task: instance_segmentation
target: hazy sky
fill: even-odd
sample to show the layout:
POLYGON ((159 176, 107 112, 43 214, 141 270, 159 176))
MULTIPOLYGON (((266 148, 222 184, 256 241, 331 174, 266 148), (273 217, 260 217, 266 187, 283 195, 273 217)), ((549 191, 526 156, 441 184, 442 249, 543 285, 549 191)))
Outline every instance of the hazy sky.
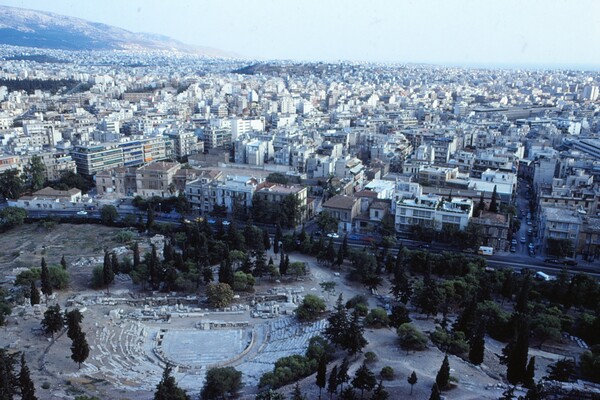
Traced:
POLYGON ((0 4, 19 7, 49 11, 113 25, 132 31, 164 34, 186 43, 211 47, 236 53, 246 57, 264 59, 389 61, 489 65, 497 65, 600 66, 600 0, 370 0, 364 1, 312 0, 17 0, 0 0, 0 4))

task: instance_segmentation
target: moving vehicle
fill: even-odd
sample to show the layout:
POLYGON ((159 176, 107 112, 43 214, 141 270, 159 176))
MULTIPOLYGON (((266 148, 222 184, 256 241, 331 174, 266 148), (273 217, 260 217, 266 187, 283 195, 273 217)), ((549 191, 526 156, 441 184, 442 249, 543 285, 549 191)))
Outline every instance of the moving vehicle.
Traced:
POLYGON ((87 211, 83 210, 81 210, 77 212, 77 215, 86 215, 88 214, 87 211))
POLYGON ((541 271, 537 271, 535 274, 536 279, 547 281, 555 280, 556 278, 541 271))
POLYGON ((493 247, 484 246, 480 246, 478 250, 478 254, 481 255, 489 256, 493 255, 494 251, 493 247))
POLYGON ((339 238, 339 235, 337 233, 333 232, 332 233, 328 233, 327 236, 329 238, 337 238, 335 239, 339 238))

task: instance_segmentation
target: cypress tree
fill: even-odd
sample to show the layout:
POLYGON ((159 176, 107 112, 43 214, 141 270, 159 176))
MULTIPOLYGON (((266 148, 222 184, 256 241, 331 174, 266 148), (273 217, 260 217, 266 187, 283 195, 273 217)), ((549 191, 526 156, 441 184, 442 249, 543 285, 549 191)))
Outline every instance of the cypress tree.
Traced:
POLYGON ((106 286, 107 290, 107 293, 109 293, 109 286, 114 280, 114 273, 112 269, 112 263, 111 263, 108 251, 105 251, 103 267, 102 271, 103 273, 103 282, 106 286))
POLYGON ((413 393, 413 386, 417 383, 418 379, 415 371, 414 370, 408 378, 407 377, 407 381, 411 386, 411 390, 410 395, 414 394, 413 393))
POLYGON ((41 267, 41 290, 44 295, 45 295, 46 305, 48 301, 48 297, 52 295, 53 291, 52 286, 50 281, 49 272, 44 258, 42 256, 41 267))
POLYGON ((345 335, 348 330, 349 323, 347 310, 343 302, 343 294, 340 293, 336 302, 333 313, 328 317, 328 325, 324 331, 324 336, 332 343, 339 346, 343 345, 345 335))
POLYGON ((444 359, 440 368, 436 376, 436 384, 438 388, 442 390, 447 389, 449 385, 450 371, 449 363, 447 354, 444 359))
POLYGON ((85 337, 85 332, 80 331, 76 336, 72 343, 71 349, 72 353, 71 357, 73 361, 77 362, 80 368, 82 363, 88 358, 89 354, 89 346, 85 337))
POLYGON ((524 383, 525 388, 526 387, 531 388, 535 386, 535 356, 530 357, 530 358, 526 368, 524 383))
POLYGON ((491 201, 488 210, 491 212, 496 213, 498 212, 497 195, 497 185, 494 185, 491 201))
POLYGON ((267 251, 271 249, 271 242, 269 234, 267 230, 265 229, 263 229, 263 246, 266 252, 267 251))
POLYGON ((30 303, 32 306, 40 303, 40 294, 38 289, 37 288, 34 280, 32 280, 30 286, 30 303))
POLYGON ((469 342, 469 361, 475 365, 478 365, 482 363, 484 359, 485 343, 485 326, 484 322, 480 319, 478 326, 475 333, 469 342))
POLYGON ((35 395, 35 388, 32 380, 30 376, 30 372, 28 367, 26 364, 25 357, 23 353, 21 353, 21 365, 20 372, 18 376, 19 384, 21 395, 21 400, 37 400, 37 397, 35 395))
POLYGON ((273 250, 275 254, 278 254, 280 249, 279 243, 282 239, 282 232, 281 227, 278 223, 277 226, 274 238, 273 245, 273 250))
POLYGON ((306 400, 306 398, 303 394, 299 386, 299 384, 297 381, 296 383, 293 390, 291 400, 306 400))
POLYGON ((512 340, 503 350, 504 357, 500 360, 507 365, 507 380, 514 385, 525 382, 526 374, 526 369, 528 357, 529 333, 529 327, 526 318, 519 314, 516 318, 515 324, 516 334, 515 332, 516 339, 512 340))
POLYGON ((327 363, 326 358, 325 356, 321 356, 318 363, 316 378, 316 383, 319 388, 319 399, 321 399, 321 392, 324 387, 325 387, 327 379, 326 372, 327 363))
POLYGON ((337 380, 341 392, 343 389, 343 385, 347 382, 349 381, 350 377, 348 373, 349 369, 349 363, 347 358, 344 358, 337 373, 337 380))
POLYGON ((60 261, 60 265, 62 266, 63 270, 66 270, 67 268, 67 264, 64 254, 63 254, 60 261))
POLYGON ((65 314, 65 317, 67 325, 67 335, 71 340, 75 340, 76 336, 81 332, 80 322, 81 323, 83 319, 83 315, 81 313, 78 309, 73 309, 65 314))
POLYGON ((0 349, 0 399, 12 399, 17 392, 18 388, 18 378, 15 374, 14 370, 16 362, 16 354, 8 354, 5 349, 0 349))
POLYGON ((431 392, 429 399, 430 400, 441 400, 441 396, 440 391, 438 387, 437 383, 434 383, 432 387, 431 392))
POLYGON ((329 378, 328 381, 327 390, 330 396, 330 400, 332 398, 334 393, 336 393, 338 384, 338 382, 337 365, 334 365, 330 372, 329 378))
POLYGON ((112 252, 111 255, 111 267, 114 274, 119 274, 120 272, 120 266, 118 258, 115 252, 112 252))
POLYGON ((233 287, 234 279, 234 275, 232 267, 231 258, 226 259, 221 261, 219 268, 218 275, 219 283, 227 283, 231 287, 233 287))
POLYGON ((138 266, 140 263, 140 257, 139 246, 138 242, 135 242, 133 246, 133 266, 134 268, 138 266))

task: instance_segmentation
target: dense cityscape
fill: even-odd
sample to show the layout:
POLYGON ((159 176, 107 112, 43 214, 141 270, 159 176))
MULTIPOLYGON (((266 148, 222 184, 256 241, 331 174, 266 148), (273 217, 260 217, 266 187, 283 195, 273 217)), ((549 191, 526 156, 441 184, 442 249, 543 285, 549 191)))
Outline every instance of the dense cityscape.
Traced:
POLYGON ((0 323, 8 333, 0 341, 0 398, 46 399, 221 399, 402 399, 596 399, 600 394, 600 286, 597 281, 600 260, 600 71, 469 68, 419 64, 338 62, 260 61, 202 56, 167 50, 66 50, 0 45, 0 323))

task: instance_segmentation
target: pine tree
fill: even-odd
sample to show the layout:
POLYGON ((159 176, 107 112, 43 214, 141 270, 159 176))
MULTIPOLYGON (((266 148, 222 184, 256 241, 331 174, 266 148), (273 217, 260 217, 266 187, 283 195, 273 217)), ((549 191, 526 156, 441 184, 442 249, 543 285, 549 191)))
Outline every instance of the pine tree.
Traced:
POLYGON ((299 384, 297 381, 296 383, 293 390, 291 400, 306 400, 306 398, 303 394, 299 386, 299 384))
POLYGON ((32 280, 30 286, 30 303, 32 306, 40 303, 40 294, 38 289, 37 288, 34 280, 32 280))
POLYGON ((62 266, 63 270, 66 270, 67 268, 67 264, 64 254, 63 254, 60 261, 60 265, 62 266))
POLYGON ((430 400, 441 400, 441 396, 440 391, 438 387, 437 383, 434 383, 432 387, 431 392, 429 399, 430 400))
POLYGON ((106 286, 107 290, 107 293, 109 293, 109 286, 114 280, 114 273, 112 269, 112 265, 108 251, 105 251, 104 257, 103 270, 102 268, 103 278, 103 282, 106 286))
POLYGON ((526 368, 525 376, 524 381, 524 386, 530 388, 534 387, 535 385, 535 356, 530 357, 530 358, 526 368))
POLYGON ((37 400, 37 397, 35 395, 35 388, 32 380, 30 376, 30 371, 26 363, 24 353, 21 353, 21 365, 20 372, 18 376, 20 391, 22 400, 37 400))
POLYGON ((413 292, 412 285, 409 275, 402 261, 397 261, 401 259, 400 254, 396 260, 396 264, 394 268, 394 274, 392 280, 392 287, 389 293, 392 293, 396 300, 400 301, 405 304, 407 304, 411 297, 413 292))
POLYGON ((354 355, 362 351, 362 349, 369 343, 364 337, 364 328, 360 322, 360 317, 357 310, 355 308, 349 322, 347 329, 344 333, 342 341, 342 348, 348 351, 348 355, 354 355))
POLYGON ((330 374, 328 380, 327 390, 330 396, 331 400, 333 396, 337 391, 338 383, 337 365, 334 365, 330 372, 330 374))
POLYGON ((352 381, 352 386, 360 390, 361 390, 361 400, 363 397, 365 390, 369 391, 373 389, 377 383, 375 376, 372 371, 368 368, 364 362, 359 368, 358 368, 352 381))
POLYGON ((497 191, 497 187, 498 186, 494 185, 491 201, 488 209, 490 212, 497 213, 498 211, 497 196, 498 198, 497 191))
POLYGON ((413 393, 413 386, 417 383, 418 379, 415 371, 414 370, 408 378, 407 377, 407 382, 411 385, 411 389, 410 394, 411 396, 413 393))
POLYGON ((57 303, 56 305, 48 307, 44 314, 44 319, 40 322, 46 334, 50 333, 54 339, 54 333, 60 331, 64 325, 64 319, 59 305, 57 303))
POLYGON ((349 323, 347 310, 343 302, 343 295, 340 293, 336 302, 333 313, 328 317, 328 324, 324 331, 324 336, 326 337, 335 345, 341 346, 343 344, 344 338, 348 329, 349 323))
POLYGON ((154 400, 188 400, 190 399, 183 389, 179 388, 176 383, 175 378, 171 374, 172 370, 171 366, 167 365, 163 371, 162 379, 156 387, 156 391, 154 395, 154 400))
POLYGON ((385 388, 382 383, 381 379, 373 392, 373 394, 370 399, 371 400, 386 400, 389 398, 389 394, 385 388))
POLYGON ((322 356, 321 356, 318 363, 316 378, 316 383, 319 388, 319 400, 321 399, 321 393, 323 388, 325 387, 327 379, 326 372, 327 362, 326 357, 322 356))
POLYGON ((73 340, 71 348, 72 353, 71 357, 73 361, 75 361, 81 368, 81 363, 87 359, 89 355, 89 346, 85 337, 85 332, 80 331, 73 340))
POLYGON ((42 256, 41 265, 41 290, 42 292, 45 296, 46 304, 48 303, 48 297, 52 295, 53 291, 52 286, 50 281, 49 272, 44 258, 42 256))
POLYGON ((448 357, 446 354, 440 368, 436 376, 436 382, 438 389, 442 390, 447 389, 449 385, 450 373, 450 369, 449 364, 448 357))

